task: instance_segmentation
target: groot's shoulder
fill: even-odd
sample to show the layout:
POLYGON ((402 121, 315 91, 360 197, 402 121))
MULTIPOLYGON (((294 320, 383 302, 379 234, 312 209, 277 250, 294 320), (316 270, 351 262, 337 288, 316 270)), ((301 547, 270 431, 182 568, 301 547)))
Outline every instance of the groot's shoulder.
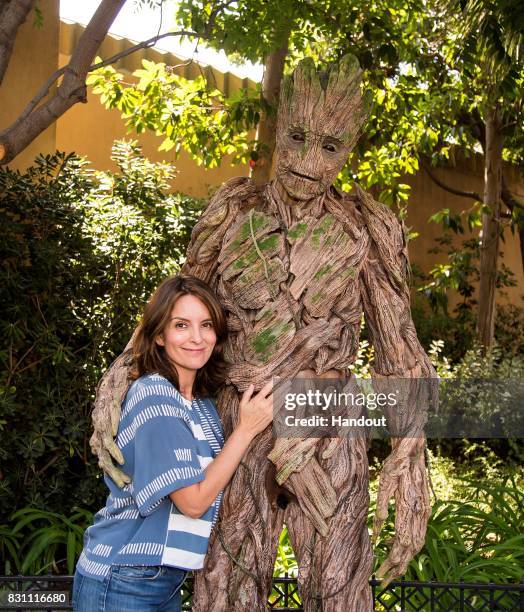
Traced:
POLYGON ((409 276, 409 262, 406 239, 403 224, 389 207, 374 199, 372 195, 364 191, 359 185, 355 183, 355 196, 358 201, 357 205, 364 219, 365 225, 373 243, 371 252, 376 253, 382 265, 394 286, 403 292, 406 292, 406 280, 409 276))
POLYGON ((216 269, 217 259, 226 232, 235 222, 243 210, 254 207, 260 199, 260 190, 249 177, 237 177, 227 181, 215 192, 192 231, 191 240, 188 250, 186 262, 182 269, 183 273, 192 274, 210 283, 216 269))
POLYGON ((220 186, 212 196, 205 210, 205 212, 212 208, 218 207, 225 204, 237 205, 239 209, 254 205, 260 197, 260 188, 248 177, 236 177, 228 180, 220 186))
POLYGON ((355 184, 355 194, 348 196, 355 202, 355 206, 361 214, 365 224, 369 231, 373 240, 376 242, 392 241, 399 246, 405 245, 403 226, 391 208, 384 204, 374 199, 372 195, 364 190, 357 184, 355 184))

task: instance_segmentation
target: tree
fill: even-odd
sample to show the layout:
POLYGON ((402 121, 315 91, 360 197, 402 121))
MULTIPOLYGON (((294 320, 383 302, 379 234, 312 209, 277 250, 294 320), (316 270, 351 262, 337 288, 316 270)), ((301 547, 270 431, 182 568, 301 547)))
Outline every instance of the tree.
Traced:
MULTIPOLYGON (((522 56, 524 49, 524 9, 521 3, 508 0, 500 4, 487 0, 470 0, 462 5, 463 33, 466 52, 463 58, 478 67, 473 80, 477 80, 480 97, 480 117, 484 124, 479 126, 480 136, 479 140, 484 152, 485 164, 485 181, 483 198, 482 233, 478 322, 477 327, 478 339, 483 347, 491 347, 494 337, 495 311, 495 295, 500 236, 501 232, 500 216, 504 185, 502 169, 503 153, 509 128, 522 121, 522 96, 524 88, 524 64, 522 56)), ((504 200, 511 213, 518 207, 524 210, 524 206, 506 194, 504 200)), ((523 234, 521 232, 521 247, 524 254, 523 234)))
POLYGON ((35 0, 21 0, 18 2, 11 2, 4 0, 0 5, 0 23, 2 23, 2 32, 3 36, 0 40, 0 83, 2 82, 10 60, 13 51, 14 41, 20 25, 24 23, 30 11, 34 8, 35 0))
MULTIPOLYGON (((503 175, 503 160, 521 164, 524 159, 523 134, 522 129, 524 81, 523 43, 524 39, 524 12, 520 3, 509 0, 499 3, 488 0, 469 0, 447 4, 436 16, 441 44, 431 63, 421 67, 422 80, 427 86, 430 103, 428 116, 437 135, 433 146, 420 150, 432 157, 434 161, 450 155, 450 143, 468 153, 477 148, 484 153, 484 189, 482 194, 460 192, 436 180, 441 187, 458 195, 474 199, 479 204, 468 220, 470 225, 481 224, 479 305, 477 324, 477 339, 486 349, 492 345, 494 338, 495 308, 495 292, 499 278, 498 270, 499 243, 503 228, 501 221, 503 216, 509 217, 512 227, 517 227, 520 233, 522 259, 524 263, 524 226, 522 214, 524 207, 509 191, 503 175), (507 207, 509 213, 502 213, 502 203, 507 207)), ((429 175, 435 180, 431 170, 426 166, 429 175)))
MULTIPOLYGON (((230 4, 232 0, 217 3, 207 14, 207 20, 199 33, 188 30, 175 31, 156 36, 101 62, 93 63, 95 56, 111 25, 127 0, 102 0, 78 42, 67 65, 60 68, 47 79, 13 124, 0 131, 0 164, 7 164, 17 156, 26 146, 77 102, 86 102, 86 78, 88 73, 96 69, 109 65, 141 48, 151 46, 160 39, 169 36, 192 36, 196 38, 207 38, 212 30, 216 16, 230 4), (55 92, 47 98, 51 88, 60 78, 62 79, 55 92)), ((31 10, 35 8, 36 0, 4 0, 0 5, 0 17, 2 24, 0 43, 0 86, 10 60, 14 43, 19 27, 26 19, 31 10)), ((140 0, 139 5, 144 3, 148 0, 140 0)))
MULTIPOLYGON (((7 163, 11 160, 60 116, 76 103, 86 99, 85 77, 92 63, 93 59, 109 28, 126 0, 104 0, 99 6, 81 37, 68 65, 55 72, 43 85, 37 94, 29 103, 13 124, 0 132, 0 163, 7 163), (63 78, 55 93, 48 100, 43 101, 52 86, 59 77, 63 78)), ((25 20, 29 12, 35 5, 35 1, 19 3, 15 0, 9 0, 3 3, 2 21, 6 18, 9 28, 6 34, 0 64, 6 68, 0 74, 0 80, 4 76, 12 51, 14 40, 19 27, 25 20)))

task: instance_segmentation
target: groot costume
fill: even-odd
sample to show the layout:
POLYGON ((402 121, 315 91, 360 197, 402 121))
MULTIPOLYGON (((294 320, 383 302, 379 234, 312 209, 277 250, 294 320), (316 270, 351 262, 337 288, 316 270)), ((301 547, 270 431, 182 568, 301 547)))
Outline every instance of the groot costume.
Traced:
MULTIPOLYGON (((257 388, 273 377, 289 378, 298 376, 343 377, 357 356, 361 316, 363 312, 375 350, 374 377, 424 378, 437 376, 417 338, 410 312, 409 294, 406 282, 407 253, 402 229, 393 212, 356 186, 356 195, 340 194, 332 185, 356 141, 367 114, 360 92, 360 71, 355 59, 347 56, 325 73, 318 73, 310 60, 304 60, 283 84, 278 117, 275 179, 260 189, 247 178, 232 179, 217 191, 194 229, 183 271, 211 283, 227 312, 229 336, 225 349, 229 375, 217 403, 227 437, 236 424, 240 394, 253 382, 257 388)), ((305 610, 366 612, 373 609, 368 582, 372 568, 372 552, 366 523, 369 500, 366 438, 273 439, 270 427, 256 438, 224 493, 219 519, 213 532, 204 570, 196 576, 194 611, 266 610, 279 537, 285 520, 298 563, 300 592, 305 610)), ((403 573, 410 559, 422 547, 430 509, 424 454, 424 438, 406 437, 392 440, 392 451, 385 463, 381 477, 375 533, 386 516, 389 498, 396 498, 395 536, 389 556, 380 571, 387 581, 403 573)), ((110 455, 120 458, 111 436, 116 435, 121 400, 127 388, 127 373, 132 341, 100 382, 93 419, 96 429, 91 442, 103 468, 116 480, 123 476, 112 464, 110 455)))

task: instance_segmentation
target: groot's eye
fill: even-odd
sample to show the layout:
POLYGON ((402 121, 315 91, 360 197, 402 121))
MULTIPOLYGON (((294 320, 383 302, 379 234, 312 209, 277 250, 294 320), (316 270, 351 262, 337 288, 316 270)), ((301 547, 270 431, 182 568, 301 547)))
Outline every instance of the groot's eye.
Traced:
POLYGON ((304 142, 305 140, 305 136, 302 132, 294 131, 296 132, 291 132, 290 135, 291 139, 296 142, 304 142))
POLYGON ((333 153, 337 151, 337 148, 335 144, 331 143, 326 143, 323 145, 323 149, 329 152, 333 153))

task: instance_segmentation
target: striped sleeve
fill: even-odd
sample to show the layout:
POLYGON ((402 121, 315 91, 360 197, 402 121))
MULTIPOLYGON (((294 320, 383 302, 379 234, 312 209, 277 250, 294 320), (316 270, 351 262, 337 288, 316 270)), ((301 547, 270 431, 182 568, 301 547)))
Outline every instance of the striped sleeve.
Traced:
POLYGON ((156 401, 141 403, 140 409, 135 417, 135 425, 134 448, 135 456, 132 492, 141 516, 148 516, 170 492, 204 480, 204 474, 198 458, 196 440, 186 420, 182 416, 187 409, 174 398, 163 397, 156 401))

